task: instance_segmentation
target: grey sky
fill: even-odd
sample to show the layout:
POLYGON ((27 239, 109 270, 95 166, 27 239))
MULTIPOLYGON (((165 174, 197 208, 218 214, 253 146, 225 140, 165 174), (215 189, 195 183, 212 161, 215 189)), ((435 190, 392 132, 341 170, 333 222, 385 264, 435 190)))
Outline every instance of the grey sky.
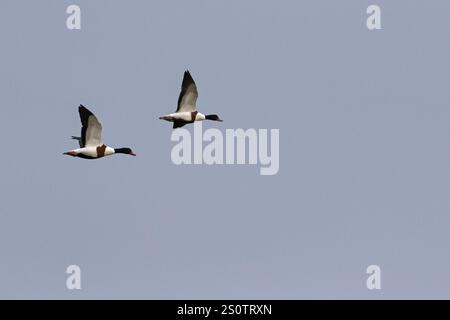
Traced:
POLYGON ((450 298, 450 93, 449 87, 450 62, 450 2, 446 0, 424 1, 320 1, 210 0, 198 1, 0 1, 0 133, 3 138, 1 163, 0 264, 0 298, 450 298), (157 117, 175 110, 183 70, 190 69, 199 89, 198 107, 205 113, 219 113, 225 123, 205 123, 203 128, 280 128, 280 172, 274 176, 259 176, 259 166, 175 166, 170 159, 172 126, 157 117), (90 108, 103 123, 103 141, 115 147, 131 146, 138 157, 116 156, 91 162, 61 155, 77 145, 68 138, 80 130, 77 106, 82 103, 90 108), (367 31, 365 8, 374 3, 382 7, 382 31, 367 31), (65 268, 72 263, 82 268, 82 291, 67 291, 65 268), (365 270, 372 263, 382 267, 382 291, 367 291, 365 270), (82 30, 66 30, 66 6, 75 3, 82 8, 82 30))

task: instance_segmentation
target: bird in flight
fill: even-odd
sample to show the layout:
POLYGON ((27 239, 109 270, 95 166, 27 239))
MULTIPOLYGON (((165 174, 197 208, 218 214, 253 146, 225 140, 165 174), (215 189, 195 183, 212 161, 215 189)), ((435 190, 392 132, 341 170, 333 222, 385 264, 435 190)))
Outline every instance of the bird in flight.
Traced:
POLYGON ((79 137, 72 136, 73 139, 78 140, 80 148, 65 152, 64 155, 68 155, 85 159, 96 159, 111 155, 121 153, 136 156, 130 148, 112 148, 102 143, 101 135, 102 131, 102 126, 95 115, 81 104, 78 109, 82 125, 81 136, 79 137))
POLYGON ((216 121, 223 121, 219 116, 215 114, 209 115, 205 115, 201 113, 196 110, 196 102, 198 97, 198 93, 196 85, 189 71, 185 71, 182 83, 181 91, 178 100, 178 104, 176 112, 166 115, 159 117, 159 119, 168 121, 173 123, 173 129, 178 128, 195 121, 211 120, 216 121))

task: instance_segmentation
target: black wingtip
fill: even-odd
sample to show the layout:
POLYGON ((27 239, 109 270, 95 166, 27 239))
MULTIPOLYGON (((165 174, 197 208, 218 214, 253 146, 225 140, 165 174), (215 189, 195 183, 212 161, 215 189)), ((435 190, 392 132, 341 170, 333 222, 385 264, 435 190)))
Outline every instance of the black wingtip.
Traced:
POLYGON ((189 71, 190 70, 186 70, 183 77, 183 82, 182 86, 185 86, 191 83, 195 83, 192 76, 189 71))
POLYGON ((186 126, 186 123, 177 121, 174 121, 173 124, 173 129, 179 128, 184 126, 185 124, 186 126))
POLYGON ((87 115, 88 116, 93 115, 93 114, 89 109, 84 106, 85 105, 80 104, 79 109, 78 107, 80 114, 82 113, 87 115))

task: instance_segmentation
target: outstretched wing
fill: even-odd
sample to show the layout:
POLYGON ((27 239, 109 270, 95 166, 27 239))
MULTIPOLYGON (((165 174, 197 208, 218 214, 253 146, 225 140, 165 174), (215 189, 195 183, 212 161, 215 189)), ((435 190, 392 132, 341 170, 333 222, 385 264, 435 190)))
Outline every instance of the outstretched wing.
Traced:
POLYGON ((102 126, 94 114, 82 105, 79 105, 79 112, 82 125, 81 134, 81 139, 80 144, 82 147, 89 146, 98 146, 102 144, 101 138, 102 126))
POLYGON ((189 71, 185 71, 183 79, 181 91, 178 100, 178 104, 176 112, 191 112, 196 110, 196 103, 198 96, 197 88, 195 83, 189 71))

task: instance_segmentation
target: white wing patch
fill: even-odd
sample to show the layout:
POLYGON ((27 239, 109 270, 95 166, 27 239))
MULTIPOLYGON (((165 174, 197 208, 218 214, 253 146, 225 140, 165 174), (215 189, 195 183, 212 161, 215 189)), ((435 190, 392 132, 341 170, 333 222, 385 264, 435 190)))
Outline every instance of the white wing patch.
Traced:
POLYGON ((184 73, 181 88, 181 92, 180 92, 177 104, 177 108, 176 112, 191 112, 196 111, 196 101, 198 97, 198 93, 196 85, 189 71, 187 69, 184 73))
POLYGON ((85 145, 88 146, 97 146, 102 145, 101 132, 102 134, 102 126, 101 124, 95 116, 91 115, 88 119, 88 126, 86 132, 86 141, 85 145))
POLYGON ((179 108, 178 112, 189 112, 196 111, 196 103, 198 96, 196 85, 193 83, 188 86, 188 87, 186 91, 182 97, 180 104, 180 108, 179 108))

